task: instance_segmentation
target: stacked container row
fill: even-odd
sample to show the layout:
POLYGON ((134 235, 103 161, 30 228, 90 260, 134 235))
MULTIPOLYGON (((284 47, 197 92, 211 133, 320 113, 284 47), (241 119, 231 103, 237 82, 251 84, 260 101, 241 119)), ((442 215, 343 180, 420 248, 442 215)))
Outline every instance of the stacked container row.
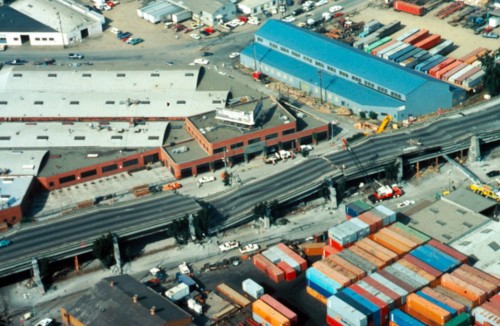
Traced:
POLYGON ((484 326, 496 326, 500 325, 500 294, 497 294, 488 301, 484 303, 480 306, 473 309, 472 314, 475 320, 475 325, 484 326))
POLYGON ((297 314, 284 305, 280 302, 271 296, 267 294, 265 294, 259 299, 261 300, 267 304, 276 311, 287 318, 292 326, 296 325, 298 322, 298 318, 297 314))
POLYGON ((291 326, 292 324, 290 320, 279 312, 272 308, 271 306, 260 299, 258 299, 252 303, 252 311, 253 315, 252 316, 255 321, 262 325, 285 326, 291 326))
POLYGON ((351 218, 356 217, 361 214, 374 208, 370 205, 360 200, 357 200, 351 203, 350 203, 345 206, 346 219, 350 219, 351 218))
POLYGON ((218 291, 226 296, 237 304, 242 307, 245 307, 251 303, 248 299, 224 283, 220 284, 216 286, 217 291, 218 291))
POLYGON ((255 266, 260 270, 266 274, 267 274, 269 278, 270 278, 277 283, 281 282, 281 281, 285 280, 285 273, 270 261, 261 254, 257 254, 253 256, 252 257, 252 261, 255 266))

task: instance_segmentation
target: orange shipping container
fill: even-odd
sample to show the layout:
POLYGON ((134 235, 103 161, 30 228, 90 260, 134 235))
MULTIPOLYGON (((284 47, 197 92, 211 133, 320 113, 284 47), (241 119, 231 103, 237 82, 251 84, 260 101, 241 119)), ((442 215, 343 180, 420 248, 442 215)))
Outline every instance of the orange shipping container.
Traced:
POLYGON ((352 246, 350 249, 352 252, 361 257, 367 261, 375 265, 379 270, 383 268, 387 265, 387 263, 379 259, 356 246, 352 246))
POLYGON ((344 287, 349 285, 352 283, 351 280, 323 262, 319 261, 315 263, 314 262, 313 267, 314 267, 321 272, 344 287))
POLYGON ((398 261, 399 264, 407 268, 426 279, 430 284, 432 286, 438 285, 438 281, 436 277, 423 270, 407 261, 403 259, 398 261))
POLYGON ((284 316, 279 313, 261 300, 260 299, 253 302, 252 307, 252 312, 256 314, 269 323, 273 326, 291 326, 290 321, 284 316))
POLYGON ((388 227, 390 228, 389 229, 393 231, 410 240, 418 245, 422 245, 424 242, 423 240, 416 237, 393 225, 392 225, 388 227))
POLYGON ((407 296, 406 305, 410 308, 423 315, 435 322, 442 325, 446 322, 450 320, 452 316, 450 312, 427 300, 421 297, 416 294, 412 293, 407 296))
POLYGON ((323 247, 327 244, 325 243, 304 243, 299 246, 302 250, 306 256, 322 256, 323 251, 323 247))
POLYGON ((370 232, 371 234, 376 232, 382 228, 383 226, 383 222, 381 218, 372 213, 368 212, 365 212, 358 216, 358 219, 363 222, 364 222, 370 226, 370 232))
POLYGON ((355 244, 365 251, 382 260, 388 263, 393 263, 398 259, 398 255, 383 246, 372 240, 365 237, 362 241, 359 241, 355 244))
POLYGON ((426 287, 421 290, 424 294, 426 294, 435 299, 456 310, 458 314, 462 313, 467 311, 467 307, 464 305, 450 298, 445 295, 440 293, 429 287, 426 287))
POLYGON ((306 286, 306 292, 314 298, 316 299, 325 305, 327 304, 327 298, 323 296, 313 289, 308 286, 306 286))
POLYGON ((219 292, 223 294, 229 298, 237 304, 242 307, 245 307, 251 303, 251 301, 224 283, 222 283, 218 285, 217 284, 216 288, 219 292))
POLYGON ((412 249, 416 248, 419 244, 411 240, 403 235, 399 234, 393 230, 392 230, 388 228, 384 228, 379 231, 380 232, 392 238, 412 249))
POLYGON ((404 312, 420 321, 428 326, 442 326, 442 324, 438 323, 437 323, 416 310, 412 309, 407 305, 405 305, 400 308, 404 311, 404 312))
POLYGON ((371 239, 399 255, 402 255, 409 252, 412 249, 397 241, 392 238, 387 236, 379 231, 373 235, 370 236, 370 240, 371 239))
POLYGON ((329 256, 337 253, 341 251, 340 250, 331 246, 327 245, 323 247, 322 257, 325 258, 329 256))
POLYGON ((357 276, 357 280, 360 280, 366 276, 366 272, 360 268, 348 261, 337 255, 332 255, 327 257, 328 260, 330 260, 335 263, 354 274, 357 276))
POLYGON ((449 274, 444 274, 440 279, 440 284, 444 287, 457 293, 472 301, 475 307, 484 302, 486 298, 486 293, 483 291, 461 280, 456 277, 449 274))
POLYGON ((488 282, 464 270, 460 269, 457 269, 450 274, 460 279, 486 292, 486 296, 489 297, 496 293, 496 289, 495 285, 491 284, 488 282))
POLYGON ((439 285, 432 289, 462 304, 470 309, 474 306, 473 302, 470 300, 459 294, 440 285, 439 285))
POLYGON ((330 260, 326 259, 322 259, 321 261, 328 266, 332 268, 349 279, 351 282, 352 283, 356 282, 357 278, 357 275, 344 268, 338 264, 335 263, 330 260))
POLYGON ((467 265, 462 265, 460 268, 483 279, 496 286, 497 288, 496 292, 499 290, 500 286, 500 279, 497 278, 491 275, 471 266, 467 265))

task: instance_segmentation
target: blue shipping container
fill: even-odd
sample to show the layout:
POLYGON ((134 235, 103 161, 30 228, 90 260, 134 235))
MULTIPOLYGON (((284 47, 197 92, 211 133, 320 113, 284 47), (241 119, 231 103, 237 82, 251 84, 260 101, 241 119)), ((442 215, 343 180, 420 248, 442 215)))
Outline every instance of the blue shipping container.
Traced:
POLYGON ((395 62, 399 63, 413 56, 417 53, 420 52, 421 49, 410 46, 411 49, 413 49, 409 52, 395 59, 395 62))
POLYGON ((404 49, 388 57, 390 61, 395 61, 402 56, 408 53, 413 51, 414 49, 415 48, 410 45, 404 49))
POLYGON ((429 70, 436 66, 448 58, 444 57, 443 57, 433 61, 421 69, 421 71, 427 74, 428 74, 429 70))
POLYGON ((191 288, 195 286, 196 286, 197 283, 190 277, 187 275, 178 273, 177 279, 179 283, 183 283, 187 285, 187 286, 191 288))
POLYGON ((324 289, 320 286, 318 285, 314 282, 308 279, 307 282, 307 286, 308 286, 318 293, 322 295, 323 297, 327 298, 331 296, 337 292, 333 293, 332 293, 324 289))
POLYGON ((424 246, 422 246, 417 248, 410 252, 411 255, 419 259, 438 270, 444 273, 452 270, 455 265, 454 263, 449 261, 444 256, 437 254, 424 246))
POLYGON ((311 267, 306 270, 306 278, 325 290, 326 291, 331 295, 336 293, 338 289, 339 289, 343 287, 338 283, 331 279, 321 272, 315 268, 311 267))
POLYGON ((457 314, 457 310, 456 310, 449 306, 430 296, 426 294, 421 291, 418 291, 416 294, 430 302, 435 304, 436 305, 449 312, 454 316, 457 314))
POLYGON ((349 305, 358 311, 362 314, 366 316, 369 324, 374 321, 373 320, 373 314, 369 309, 350 297, 344 293, 342 292, 338 292, 335 296, 349 305))
POLYGON ((375 326, 381 325, 381 312, 378 306, 370 301, 370 300, 357 293, 351 289, 350 288, 346 288, 341 291, 341 292, 347 295, 367 308, 370 309, 373 315, 373 319, 374 325, 375 326))
POLYGON ((443 259, 447 260, 451 264, 453 264, 453 267, 456 267, 460 265, 461 263, 460 261, 447 254, 436 248, 428 244, 426 244, 423 246, 425 250, 428 250, 436 255, 437 255, 443 259))
POLYGON ((390 312, 390 320, 400 326, 426 326, 425 324, 421 322, 409 315, 398 309, 396 309, 390 312))

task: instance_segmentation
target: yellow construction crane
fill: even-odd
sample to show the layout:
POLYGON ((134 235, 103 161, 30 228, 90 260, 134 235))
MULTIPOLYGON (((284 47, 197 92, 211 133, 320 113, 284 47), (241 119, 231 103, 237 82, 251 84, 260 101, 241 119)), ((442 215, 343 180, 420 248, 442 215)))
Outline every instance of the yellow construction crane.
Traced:
POLYGON ((391 115, 387 115, 383 120, 378 128, 376 132, 378 134, 382 133, 385 129, 388 123, 392 120, 392 116, 391 115))
POLYGON ((500 192, 499 190, 486 185, 470 184, 470 189, 476 193, 480 194, 483 196, 500 202, 500 192))

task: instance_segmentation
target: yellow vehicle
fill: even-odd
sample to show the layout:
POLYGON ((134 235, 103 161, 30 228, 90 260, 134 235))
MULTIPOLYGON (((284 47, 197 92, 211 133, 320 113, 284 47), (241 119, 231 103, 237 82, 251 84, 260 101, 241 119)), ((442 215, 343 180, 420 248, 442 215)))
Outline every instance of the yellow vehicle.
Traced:
POLYGON ((388 123, 392 120, 392 116, 391 115, 387 115, 383 120, 378 128, 376 132, 378 134, 382 133, 385 129, 388 123))
POLYGON ((470 189, 476 193, 480 194, 483 196, 500 202, 500 191, 489 186, 485 185, 470 184, 470 189))

